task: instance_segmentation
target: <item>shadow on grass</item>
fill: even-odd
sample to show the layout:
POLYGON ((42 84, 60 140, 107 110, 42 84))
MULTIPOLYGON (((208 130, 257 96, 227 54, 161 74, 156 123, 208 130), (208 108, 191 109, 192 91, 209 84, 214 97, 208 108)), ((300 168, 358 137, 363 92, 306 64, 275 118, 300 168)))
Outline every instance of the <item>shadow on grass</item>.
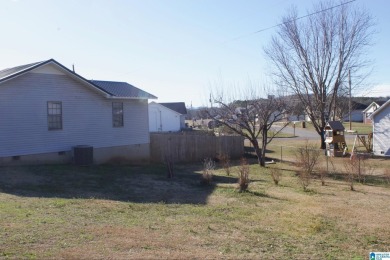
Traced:
POLYGON ((48 165, 44 166, 0 167, 0 192, 19 196, 53 198, 87 198, 104 199, 142 203, 158 203, 156 202, 191 204, 206 204, 207 199, 219 183, 235 183, 238 178, 225 176, 214 176, 212 185, 202 186, 200 183, 201 169, 192 165, 179 165, 175 168, 174 179, 167 178, 167 170, 164 165, 128 166, 102 165, 98 166, 82 167, 71 165, 48 165))
POLYGON ((273 197, 272 197, 267 194, 255 191, 247 190, 249 191, 245 191, 245 192, 258 197, 269 198, 275 198, 273 197))

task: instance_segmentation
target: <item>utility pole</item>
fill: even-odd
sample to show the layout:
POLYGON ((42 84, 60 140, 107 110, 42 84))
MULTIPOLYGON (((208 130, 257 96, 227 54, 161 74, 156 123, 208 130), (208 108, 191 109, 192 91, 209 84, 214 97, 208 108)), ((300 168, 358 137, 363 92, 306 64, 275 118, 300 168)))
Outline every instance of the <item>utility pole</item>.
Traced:
POLYGON ((349 130, 352 130, 351 113, 351 97, 352 99, 351 94, 351 80, 350 69, 349 71, 349 75, 348 73, 349 81, 349 130))

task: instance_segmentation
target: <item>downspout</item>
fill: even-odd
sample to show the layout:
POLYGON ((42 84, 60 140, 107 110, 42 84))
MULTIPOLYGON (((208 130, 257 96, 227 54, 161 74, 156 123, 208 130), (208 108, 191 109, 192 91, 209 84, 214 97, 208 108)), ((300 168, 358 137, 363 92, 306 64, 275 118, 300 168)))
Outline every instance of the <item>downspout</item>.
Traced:
POLYGON ((159 113, 160 124, 159 131, 162 131, 162 122, 161 111, 162 110, 158 109, 159 113))

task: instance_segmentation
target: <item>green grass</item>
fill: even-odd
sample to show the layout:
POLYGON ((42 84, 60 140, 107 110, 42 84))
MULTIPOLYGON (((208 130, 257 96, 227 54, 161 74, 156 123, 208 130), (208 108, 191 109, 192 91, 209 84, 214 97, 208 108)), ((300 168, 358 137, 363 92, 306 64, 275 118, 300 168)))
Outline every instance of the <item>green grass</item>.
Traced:
POLYGON ((91 258, 184 258, 299 259, 365 259, 370 251, 388 251, 390 235, 384 227, 390 224, 386 214, 390 209, 390 205, 383 203, 390 195, 389 185, 368 185, 356 184, 357 192, 350 192, 346 183, 329 177, 325 187, 316 179, 309 186, 310 192, 303 192, 289 163, 268 166, 282 168, 282 178, 278 187, 274 185, 267 169, 261 169, 254 161, 250 161, 250 175, 251 181, 248 192, 238 193, 236 187, 237 166, 233 166, 231 176, 226 176, 222 168, 215 170, 212 185, 206 186, 200 185, 201 164, 175 165, 175 178, 167 180, 165 166, 159 165, 138 167, 132 166, 104 166, 78 167, 67 165, 19 167, 0 167, 0 259, 91 258), (378 207, 384 214, 379 214, 378 207))
MULTIPOLYGON (((372 132, 372 125, 370 124, 366 124, 358 122, 352 122, 352 130, 357 132, 357 133, 366 135, 372 132)), ((315 131, 313 124, 310 122, 306 122, 305 125, 307 130, 315 131)), ((349 130, 350 126, 349 122, 344 122, 343 125, 345 129, 345 131, 349 130)), ((297 128, 301 128, 301 124, 297 124, 297 128)))
MULTIPOLYGON (((352 130, 356 131, 358 134, 362 134, 366 135, 367 134, 372 133, 373 129, 373 128, 371 124, 366 124, 362 123, 352 122, 352 130)), ((347 131, 348 129, 349 131, 350 126, 349 122, 344 122, 343 125, 347 131)))

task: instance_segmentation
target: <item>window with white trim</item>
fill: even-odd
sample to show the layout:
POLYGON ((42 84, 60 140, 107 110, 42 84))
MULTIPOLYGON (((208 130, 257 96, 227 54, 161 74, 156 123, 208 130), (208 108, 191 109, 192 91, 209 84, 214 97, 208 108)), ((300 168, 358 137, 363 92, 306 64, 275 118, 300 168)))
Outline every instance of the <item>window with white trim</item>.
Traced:
POLYGON ((47 114, 48 126, 48 130, 61 130, 62 128, 62 102, 56 101, 50 101, 48 102, 47 103, 47 114))
POLYGON ((122 127, 124 126, 123 115, 123 103, 121 102, 113 102, 112 105, 112 113, 113 123, 113 127, 122 127))

